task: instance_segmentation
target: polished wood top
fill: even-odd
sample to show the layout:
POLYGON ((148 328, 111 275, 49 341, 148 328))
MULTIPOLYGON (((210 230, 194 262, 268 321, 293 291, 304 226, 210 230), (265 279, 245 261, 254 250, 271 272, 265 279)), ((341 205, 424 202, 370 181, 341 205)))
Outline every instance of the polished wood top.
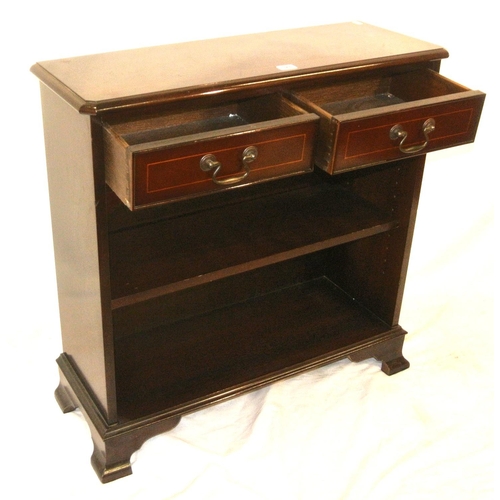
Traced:
POLYGON ((354 22, 197 41, 41 62, 34 65, 31 70, 45 83, 81 112, 92 114, 107 110, 224 92, 303 79, 312 73, 316 75, 359 70, 364 67, 382 67, 445 58, 449 54, 442 48, 435 45, 366 24, 354 22))

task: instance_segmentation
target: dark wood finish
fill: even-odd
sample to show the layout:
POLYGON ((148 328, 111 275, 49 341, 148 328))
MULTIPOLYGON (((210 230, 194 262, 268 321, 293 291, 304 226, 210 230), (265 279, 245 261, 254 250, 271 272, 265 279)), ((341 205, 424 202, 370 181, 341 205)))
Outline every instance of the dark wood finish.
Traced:
POLYGON ((425 156, 416 156, 409 159, 344 174, 339 178, 359 196, 382 209, 389 212, 398 220, 399 224, 390 231, 365 239, 358 238, 347 245, 336 247, 330 274, 332 280, 390 325, 398 324, 412 239, 425 160, 425 156))
POLYGON ((357 168, 405 157, 406 153, 399 151, 400 140, 391 140, 390 129, 399 123, 409 135, 404 147, 422 144, 426 141, 421 127, 428 118, 435 119, 435 129, 429 136, 429 143, 421 150, 421 154, 474 141, 485 96, 480 91, 472 91, 443 77, 431 70, 421 71, 409 71, 401 74, 373 76, 347 81, 336 82, 320 87, 316 86, 296 92, 291 96, 308 110, 321 116, 321 139, 316 156, 316 165, 331 173, 357 168))
POLYGON ((134 424, 116 424, 110 425, 100 407, 95 404, 95 400, 68 356, 63 353, 57 360, 60 373, 60 383, 55 392, 56 400, 64 413, 80 408, 88 423, 94 448, 91 458, 91 463, 100 480, 104 483, 123 477, 132 473, 130 459, 133 452, 139 449, 144 442, 155 435, 173 429, 178 423, 181 417, 165 418, 150 418, 134 424))
POLYGON ((113 336, 111 322, 109 279, 109 267, 107 263, 107 234, 104 175, 102 165, 99 161, 101 137, 100 128, 93 119, 82 115, 46 87, 41 88, 51 213, 57 280, 63 348, 73 360, 82 378, 110 423, 116 421, 116 407, 114 371, 113 336))
POLYGON ((149 297, 188 287, 313 252, 385 231, 397 225, 398 221, 389 210, 384 211, 343 189, 323 183, 226 207, 220 207, 174 219, 169 219, 110 234, 110 262, 113 303, 122 303, 137 299, 119 299, 130 295, 149 297), (182 231, 187 227, 191 228, 189 232, 182 231))
POLYGON ((312 171, 314 138, 316 129, 317 115, 305 112, 278 94, 216 107, 177 114, 164 109, 159 116, 105 125, 105 155, 107 183, 130 209, 134 209, 175 200, 223 190, 272 179, 312 171), (202 171, 200 164, 203 157, 211 153, 222 165, 218 179, 224 181, 237 179, 226 186, 212 182, 213 171, 202 171), (250 174, 240 181, 243 153, 247 147, 255 147, 259 155, 249 164, 250 174))
POLYGON ((64 353, 57 359, 61 378, 55 396, 64 413, 79 407, 88 421, 94 446, 91 463, 104 483, 131 474, 130 456, 147 438, 173 428, 185 414, 344 357, 357 362, 372 356, 381 362, 381 369, 390 376, 410 366, 402 354, 405 332, 398 323, 426 152, 473 140, 484 96, 436 75, 445 49, 366 25, 351 23, 202 42, 198 42, 39 63, 32 68, 42 81, 42 98, 64 353), (220 178, 238 176, 241 149, 256 144, 261 154, 244 182, 220 187, 199 166, 202 155, 215 153, 228 168, 220 178), (408 128, 410 144, 422 142, 413 126, 431 113, 436 120, 436 133, 424 151, 408 155, 387 140, 388 131, 396 121, 408 128), (369 104, 369 110, 349 112, 347 105, 369 104), (389 93, 409 102, 386 105, 389 93), (383 106, 373 106, 381 91, 383 106), (317 165, 311 171, 314 148, 317 165))
POLYGON ((199 96, 250 91, 279 86, 294 81, 316 79, 333 74, 346 74, 364 70, 368 65, 374 68, 421 63, 448 57, 447 51, 438 46, 376 27, 359 23, 343 23, 339 24, 262 33, 257 36, 245 35, 71 58, 37 63, 32 70, 44 83, 56 91, 81 112, 93 114, 116 109, 155 106, 163 102, 191 99, 199 96))
POLYGON ((242 385, 247 389, 260 386, 267 377, 278 378, 326 363, 343 351, 366 345, 366 339, 385 338, 391 331, 387 324, 357 304, 326 277, 319 277, 313 280, 278 290, 241 302, 134 335, 126 336, 117 343, 117 384, 119 412, 124 418, 136 419, 169 408, 172 414, 185 413, 232 393, 239 392, 242 385), (197 345, 197 350, 190 349, 189 362, 186 364, 186 345, 197 345))

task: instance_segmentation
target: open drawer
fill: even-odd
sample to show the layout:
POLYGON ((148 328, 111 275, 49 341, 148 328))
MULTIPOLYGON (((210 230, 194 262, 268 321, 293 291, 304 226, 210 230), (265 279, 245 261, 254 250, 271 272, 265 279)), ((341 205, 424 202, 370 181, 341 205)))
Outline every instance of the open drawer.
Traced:
POLYGON ((306 112, 280 94, 273 94, 212 107, 196 108, 126 121, 104 123, 106 178, 107 183, 124 203, 132 210, 147 206, 160 204, 253 183, 310 171, 313 167, 313 149, 318 119, 317 115, 306 112))
POLYGON ((291 97, 298 105, 320 116, 320 129, 315 161, 318 166, 331 174, 339 172, 458 145, 473 142, 485 97, 483 93, 470 90, 445 78, 431 70, 419 70, 400 74, 377 76, 371 75, 365 79, 334 82, 328 85, 297 89, 291 97))

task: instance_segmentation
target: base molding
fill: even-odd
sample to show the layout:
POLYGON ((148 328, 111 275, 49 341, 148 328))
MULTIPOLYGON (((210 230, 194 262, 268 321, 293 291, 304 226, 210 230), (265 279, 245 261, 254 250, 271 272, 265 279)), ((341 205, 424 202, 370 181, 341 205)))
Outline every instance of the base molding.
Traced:
POLYGON ((55 392, 55 398, 64 414, 79 407, 89 426, 94 447, 91 459, 91 465, 102 483, 107 483, 133 473, 130 461, 132 454, 139 449, 150 438, 172 429, 180 422, 181 416, 170 416, 144 419, 139 421, 129 422, 122 424, 108 424, 104 416, 81 381, 68 356, 62 353, 57 360, 60 372, 60 383, 55 392))
MULTIPOLYGON (((80 377, 67 354, 62 353, 57 360, 60 372, 60 383, 55 392, 55 397, 64 414, 79 408, 84 416, 90 428, 94 448, 91 458, 91 463, 100 481, 106 483, 133 473, 130 460, 133 453, 138 450, 150 438, 173 429, 181 420, 182 415, 203 407, 200 403, 196 408, 189 407, 177 409, 178 414, 168 413, 151 415, 131 422, 109 424, 80 377)), ((354 362, 358 362, 371 358, 381 361, 381 370, 388 375, 393 375, 409 367, 409 362, 402 356, 402 349, 406 332, 398 325, 384 334, 341 350, 331 353, 319 360, 314 360, 300 367, 296 367, 285 373, 271 375, 265 380, 255 381, 231 392, 232 398, 284 378, 336 361, 347 358, 354 362)), ((205 406, 230 398, 227 394, 221 394, 218 400, 211 398, 205 402, 205 406)))
POLYGON ((380 342, 376 342, 364 348, 360 349, 349 355, 350 361, 359 362, 371 358, 375 359, 382 362, 381 369, 384 373, 390 376, 409 368, 410 364, 404 357, 402 353, 403 346, 406 333, 403 329, 399 327, 400 331, 399 334, 380 342))

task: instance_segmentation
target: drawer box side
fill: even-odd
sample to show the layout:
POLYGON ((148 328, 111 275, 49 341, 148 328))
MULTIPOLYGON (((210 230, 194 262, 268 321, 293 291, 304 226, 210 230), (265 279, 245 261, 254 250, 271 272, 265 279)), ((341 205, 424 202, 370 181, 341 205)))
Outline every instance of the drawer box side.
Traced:
POLYGON ((103 128, 104 146, 105 180, 107 184, 124 204, 131 210, 134 204, 133 195, 133 191, 129 188, 133 184, 132 173, 132 169, 122 167, 129 164, 127 146, 126 142, 121 139, 119 135, 116 134, 112 128, 104 124, 103 128))

